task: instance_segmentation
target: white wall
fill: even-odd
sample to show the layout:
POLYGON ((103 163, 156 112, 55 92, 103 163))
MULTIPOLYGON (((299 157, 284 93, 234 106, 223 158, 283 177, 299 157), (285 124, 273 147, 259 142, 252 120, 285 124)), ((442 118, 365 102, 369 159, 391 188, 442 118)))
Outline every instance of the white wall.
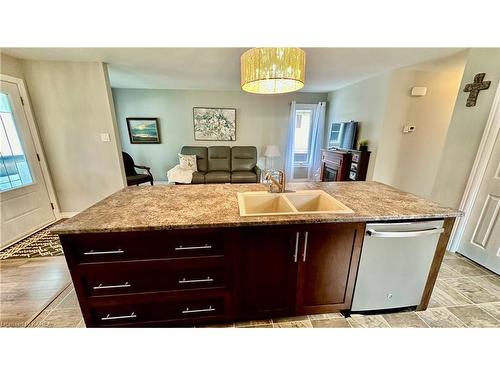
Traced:
MULTIPOLYGON (((283 157, 286 143, 287 128, 291 101, 295 100, 299 103, 315 103, 326 100, 327 94, 301 93, 278 95, 257 95, 242 92, 142 89, 113 89, 114 101, 123 150, 129 153, 137 164, 151 166, 155 180, 166 180, 166 171, 179 162, 177 156, 183 145, 226 145, 230 146, 243 145, 252 145, 257 147, 261 165, 263 165, 262 157, 267 144, 278 144, 283 157), (236 142, 208 142, 194 141, 193 118, 193 108, 199 106, 236 108, 236 142), (126 121, 126 117, 159 117, 161 144, 138 145, 130 143, 126 121)), ((274 160, 274 167, 282 166, 283 158, 274 160)))
POLYGON ((329 122, 353 120, 360 121, 361 126, 358 140, 367 139, 372 153, 367 178, 383 182, 424 197, 431 197, 432 189, 438 170, 438 162, 440 158, 454 106, 465 62, 466 53, 449 58, 454 64, 437 63, 420 65, 398 70, 362 81, 329 94, 329 122), (413 86, 427 86, 427 94, 423 97, 411 97, 410 91, 413 86), (407 124, 416 125, 416 132, 403 134, 402 127, 407 124))
POLYGON ((475 48, 469 50, 466 65, 448 132, 439 164, 436 181, 433 187, 432 194, 433 199, 445 205, 458 208, 477 152, 500 78, 500 48, 475 48), (476 107, 466 107, 466 101, 469 94, 462 91, 466 84, 473 82, 474 76, 478 73, 486 73, 485 80, 491 82, 490 88, 479 93, 476 107))
POLYGON ((114 114, 114 108, 105 64, 45 61, 28 61, 23 61, 24 73, 38 126, 59 204, 62 212, 78 212, 95 203, 124 186, 123 170, 114 114), (101 142, 100 133, 110 133, 111 142, 101 142))

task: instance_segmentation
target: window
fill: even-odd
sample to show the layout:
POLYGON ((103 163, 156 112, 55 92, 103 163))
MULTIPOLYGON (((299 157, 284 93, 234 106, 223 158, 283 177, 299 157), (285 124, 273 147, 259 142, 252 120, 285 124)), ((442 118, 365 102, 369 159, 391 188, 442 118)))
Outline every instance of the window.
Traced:
POLYGON ((0 191, 4 191, 24 186, 33 183, 33 181, 29 166, 18 135, 15 123, 14 115, 7 94, 0 93, 0 174, 0 191))
POLYGON ((295 134, 293 153, 294 155, 294 164, 307 164, 309 159, 310 149, 311 132, 313 117, 314 109, 299 109, 301 105, 297 105, 296 115, 295 134))

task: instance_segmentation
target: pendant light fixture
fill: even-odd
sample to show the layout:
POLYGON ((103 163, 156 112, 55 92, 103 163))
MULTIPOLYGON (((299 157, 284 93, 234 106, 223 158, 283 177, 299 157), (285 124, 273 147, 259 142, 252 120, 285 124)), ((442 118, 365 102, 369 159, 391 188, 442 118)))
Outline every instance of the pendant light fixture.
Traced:
POLYGON ((272 94, 285 93, 299 90, 304 86, 305 76, 305 53, 301 48, 287 47, 276 47, 272 48, 254 48, 244 52, 241 58, 241 88, 245 91, 252 93, 263 94, 272 94))

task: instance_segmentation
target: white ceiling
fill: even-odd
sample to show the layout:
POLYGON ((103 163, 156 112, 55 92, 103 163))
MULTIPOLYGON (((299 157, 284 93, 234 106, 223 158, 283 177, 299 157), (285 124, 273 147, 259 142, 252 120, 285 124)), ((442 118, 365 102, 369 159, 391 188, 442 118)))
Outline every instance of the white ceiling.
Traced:
MULTIPOLYGON (((123 88, 149 88, 213 90, 240 90, 240 55, 248 48, 4 48, 3 53, 23 59, 77 61, 101 61, 109 64, 109 74, 112 87, 123 88)), ((397 68, 405 67, 450 56, 464 50, 459 48, 304 48, 306 52, 306 83, 302 91, 313 92, 328 92, 375 75, 397 68)))

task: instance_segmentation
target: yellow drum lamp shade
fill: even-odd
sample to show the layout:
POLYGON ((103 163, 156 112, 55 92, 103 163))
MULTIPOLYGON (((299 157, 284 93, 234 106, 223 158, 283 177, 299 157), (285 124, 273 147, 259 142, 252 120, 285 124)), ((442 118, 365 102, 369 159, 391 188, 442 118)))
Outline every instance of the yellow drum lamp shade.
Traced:
POLYGON ((291 92, 299 90, 304 86, 305 76, 305 53, 301 48, 285 47, 280 47, 276 48, 254 48, 247 51, 241 56, 241 88, 245 91, 252 93, 265 94, 274 94, 291 92))

